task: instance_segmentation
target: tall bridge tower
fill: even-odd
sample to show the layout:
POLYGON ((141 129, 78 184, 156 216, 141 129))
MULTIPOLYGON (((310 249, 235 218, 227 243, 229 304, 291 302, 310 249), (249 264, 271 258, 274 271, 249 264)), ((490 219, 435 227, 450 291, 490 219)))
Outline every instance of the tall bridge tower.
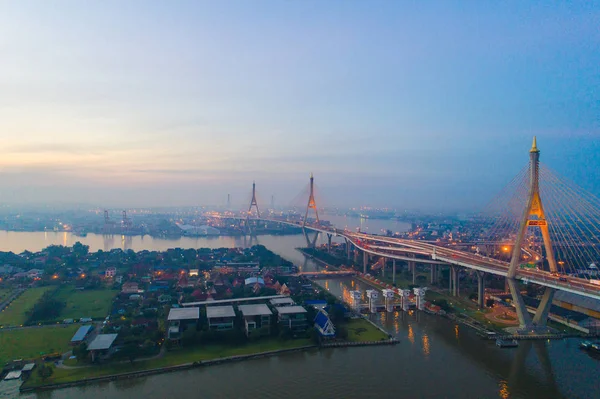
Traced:
POLYGON ((532 321, 517 284, 516 276, 521 260, 521 250, 528 227, 537 227, 541 231, 549 267, 551 272, 557 272, 557 265, 553 250, 548 226, 539 190, 539 162, 540 152, 537 146, 536 138, 534 136, 532 147, 530 151, 529 180, 529 187, 526 206, 520 224, 507 275, 507 280, 520 323, 520 328, 529 330, 545 328, 549 310, 554 296, 555 289, 547 287, 532 321))
POLYGON ((250 214, 254 205, 255 209, 256 207, 257 217, 260 218, 260 213, 259 208, 257 203, 256 194, 256 189, 255 182, 253 182, 252 191, 252 198, 249 207, 247 217, 247 219, 250 214))
POLYGON ((249 221, 251 213, 253 207, 255 207, 258 220, 259 218, 260 220, 260 211, 257 203, 256 194, 256 186, 254 181, 253 180, 252 191, 252 196, 248 211, 245 220, 246 228, 250 234, 252 232, 249 221))
POLYGON ((305 217, 303 223, 303 227, 306 225, 309 209, 313 209, 315 213, 316 219, 317 224, 319 224, 319 219, 318 212, 314 195, 314 177, 312 173, 311 173, 310 177, 309 196, 308 202, 306 210, 305 217))

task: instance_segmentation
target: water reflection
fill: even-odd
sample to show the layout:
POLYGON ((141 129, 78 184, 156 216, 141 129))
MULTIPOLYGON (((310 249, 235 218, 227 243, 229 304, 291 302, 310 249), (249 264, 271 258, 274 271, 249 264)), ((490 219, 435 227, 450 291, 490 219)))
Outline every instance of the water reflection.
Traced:
POLYGON ((454 327, 455 335, 455 336, 458 341, 459 337, 459 325, 457 324, 456 323, 454 327))
POLYGON ((429 338, 427 334, 423 334, 422 339, 423 350, 424 356, 427 358, 429 356, 430 352, 430 345, 429 338))
POLYGON ((408 324, 408 339, 411 344, 414 344, 415 342, 415 338, 412 324, 408 324))
POLYGON ((507 382, 503 380, 499 382, 499 397, 502 399, 508 399, 510 398, 510 394, 507 382))

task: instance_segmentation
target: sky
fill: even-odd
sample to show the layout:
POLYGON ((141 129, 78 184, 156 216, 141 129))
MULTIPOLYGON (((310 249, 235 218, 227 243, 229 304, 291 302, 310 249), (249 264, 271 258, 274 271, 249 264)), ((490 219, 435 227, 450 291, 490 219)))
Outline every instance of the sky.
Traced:
POLYGON ((310 172, 315 174, 319 206, 367 206, 422 210, 475 210, 485 206, 527 163, 532 136, 536 135, 544 164, 598 196, 600 189, 600 2, 482 1, 225 1, 63 1, 0 0, 0 203, 83 203, 106 207, 225 205, 228 193, 237 207, 247 202, 255 179, 260 202, 269 203, 272 194, 279 206, 289 205, 305 192, 310 172))

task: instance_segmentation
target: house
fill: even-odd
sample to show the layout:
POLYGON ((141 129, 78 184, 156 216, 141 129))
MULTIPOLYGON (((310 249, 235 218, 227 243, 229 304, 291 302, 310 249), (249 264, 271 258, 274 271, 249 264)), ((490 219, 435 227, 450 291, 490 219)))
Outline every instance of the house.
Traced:
POLYGON ((167 320, 169 323, 168 334, 168 338, 172 340, 178 340, 186 329, 197 325, 199 318, 199 307, 185 307, 183 308, 171 308, 167 320))
POLYGON ((314 321, 314 326, 321 336, 325 338, 333 338, 335 335, 335 330, 334 326, 325 310, 321 309, 317 314, 314 321))
POLYGON ((32 269, 27 272, 27 276, 30 278, 37 278, 41 277, 44 273, 44 270, 38 269, 32 269))
POLYGON ((284 328, 288 328, 294 333, 300 333, 306 331, 308 324, 306 316, 307 311, 301 306, 296 305, 294 306, 288 306, 278 307, 274 309, 278 314, 278 322, 280 326, 284 328))
POLYGON ((91 352, 92 356, 92 361, 96 361, 96 358, 101 357, 105 358, 109 356, 111 347, 119 334, 98 334, 92 342, 88 345, 87 350, 91 352))
POLYGON ((110 267, 106 269, 104 274, 106 278, 112 278, 116 276, 116 268, 114 267, 110 267))
POLYGON ((278 290, 278 294, 283 295, 290 295, 291 293, 291 292, 287 285, 284 283, 281 287, 279 291, 278 290))
POLYGON ((152 282, 151 281, 148 291, 151 292, 155 292, 169 289, 169 282, 164 280, 156 280, 152 282))
POLYGON ((232 305, 228 305, 226 306, 207 306, 206 311, 208 321, 209 329, 219 331, 230 330, 234 328, 234 322, 236 315, 232 305))
POLYGON ((244 328, 247 336, 265 335, 269 335, 270 331, 272 312, 266 304, 252 304, 248 305, 239 305, 237 309, 241 312, 244 319, 244 328))
POLYGON ((138 283, 134 282, 127 282, 122 285, 122 290, 120 291, 124 294, 135 294, 139 293, 139 288, 138 283))

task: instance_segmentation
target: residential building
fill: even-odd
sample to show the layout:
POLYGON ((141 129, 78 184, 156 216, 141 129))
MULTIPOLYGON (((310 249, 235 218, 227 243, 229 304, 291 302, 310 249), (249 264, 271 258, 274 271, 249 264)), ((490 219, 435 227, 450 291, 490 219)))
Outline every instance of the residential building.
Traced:
POLYGON ((139 288, 138 283, 134 282, 126 282, 124 283, 123 283, 121 292, 124 294, 135 294, 139 293, 139 288))
POLYGON ((266 304, 252 304, 248 305, 239 305, 238 308, 244 319, 244 328, 247 336, 265 335, 269 335, 271 326, 271 322, 272 312, 266 304))
POLYGON ((214 330, 220 331, 229 330, 233 329, 234 325, 234 321, 236 316, 232 305, 228 305, 226 306, 207 306, 206 311, 208 321, 209 329, 214 330))
POLYGON ((177 340, 181 338, 181 334, 187 329, 197 325, 199 318, 199 307, 185 307, 183 308, 171 308, 167 319, 169 323, 168 334, 168 338, 172 340, 177 340))
POLYGON ((281 327, 286 327, 290 329, 294 333, 300 333, 306 331, 308 326, 308 322, 306 316, 307 311, 301 306, 296 305, 294 306, 286 306, 274 308, 278 314, 278 322, 281 327))

